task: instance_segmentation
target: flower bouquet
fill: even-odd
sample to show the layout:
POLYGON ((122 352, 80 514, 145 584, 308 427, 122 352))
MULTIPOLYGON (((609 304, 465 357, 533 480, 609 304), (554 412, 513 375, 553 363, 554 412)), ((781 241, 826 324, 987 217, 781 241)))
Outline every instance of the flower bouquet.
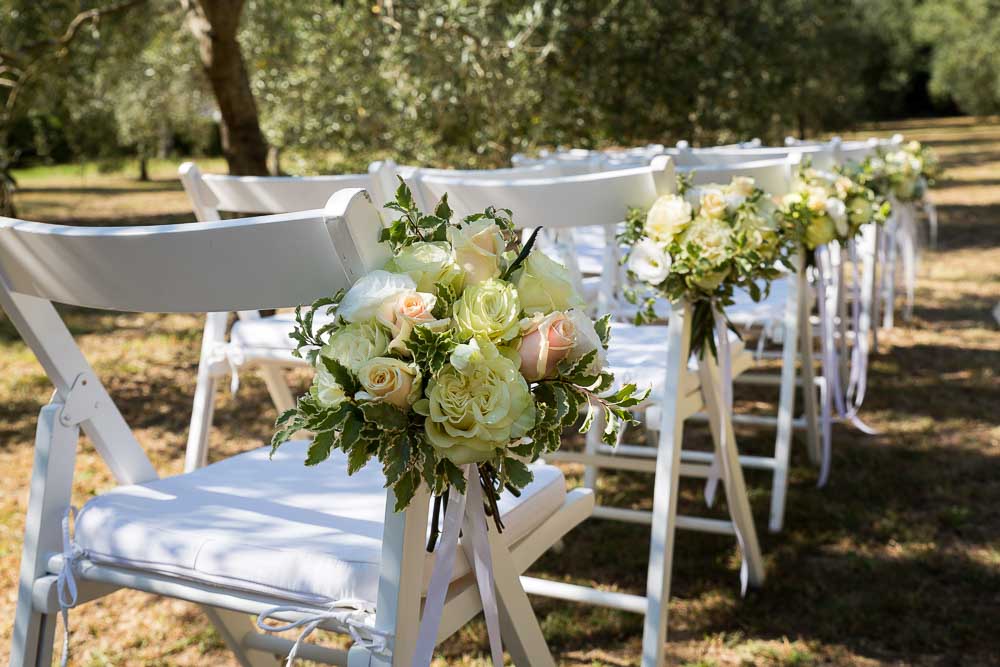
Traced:
POLYGON ((850 175, 864 185, 868 186, 885 199, 891 198, 901 203, 909 203, 923 199, 928 187, 934 185, 935 181, 941 174, 940 164, 933 150, 916 141, 911 141, 896 149, 889 151, 881 149, 850 170, 850 175))
POLYGON ((802 245, 809 251, 833 241, 845 242, 855 237, 864 224, 872 223, 883 224, 891 211, 888 202, 878 197, 872 189, 847 175, 824 172, 807 166, 800 171, 792 191, 780 200, 779 213, 790 235, 801 240, 802 245))
MULTIPOLYGON (((581 432, 590 428, 597 409, 606 417, 605 440, 613 444, 622 425, 631 419, 629 409, 646 398, 632 383, 613 390, 614 378, 602 368, 609 337, 609 316, 593 322, 564 267, 533 248, 535 234, 522 246, 508 210, 491 208, 456 222, 445 196, 431 215, 419 212, 406 185, 402 183, 388 206, 400 216, 381 233, 393 256, 384 267, 366 274, 349 289, 296 311, 296 354, 309 360, 317 372, 309 392, 278 418, 271 446, 275 449, 303 428, 315 433, 305 464, 317 465, 338 448, 347 454, 350 474, 377 458, 401 512, 422 482, 436 495, 432 523, 436 528, 442 499, 452 487, 464 494, 469 464, 474 466, 483 488, 486 511, 502 530, 497 502, 504 487, 516 494, 533 479, 527 463, 559 447, 563 428, 573 425, 586 407, 581 432)), ((438 536, 433 528, 429 550, 438 536)))
POLYGON ((724 316, 723 307, 732 304, 735 288, 745 288, 756 302, 762 298, 772 280, 781 274, 780 264, 791 266, 788 245, 775 217, 773 204, 751 178, 735 176, 729 184, 714 184, 692 187, 683 179, 679 179, 678 193, 659 197, 648 210, 633 208, 628 211, 625 229, 617 238, 625 247, 624 259, 629 277, 639 285, 640 292, 630 288, 625 295, 628 300, 641 306, 636 316, 636 324, 656 319, 654 306, 657 297, 664 297, 672 302, 685 298, 692 306, 691 350, 702 354, 705 348, 717 353, 713 330, 716 315, 724 316))

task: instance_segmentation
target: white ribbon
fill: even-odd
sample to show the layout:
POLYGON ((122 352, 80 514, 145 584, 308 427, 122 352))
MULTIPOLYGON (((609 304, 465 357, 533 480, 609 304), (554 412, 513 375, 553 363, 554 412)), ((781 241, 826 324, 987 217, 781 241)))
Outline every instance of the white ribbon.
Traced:
MULTIPOLYGON (((713 502, 718 483, 720 472, 728 482, 732 465, 740 465, 738 461, 732 463, 729 459, 726 419, 732 417, 733 395, 731 353, 725 316, 714 301, 711 306, 714 326, 714 334, 717 340, 718 359, 721 378, 721 386, 719 390, 721 401, 718 429, 718 456, 713 458, 705 490, 706 501, 710 506, 713 502)), ((741 596, 746 594, 749 581, 749 568, 746 556, 747 552, 744 537, 738 523, 734 521, 733 526, 742 558, 740 572, 741 596)), ((712 372, 701 372, 702 382, 706 391, 716 392, 712 372)), ((704 370, 709 371, 707 365, 704 370)))
POLYGON ((816 258, 818 302, 821 336, 822 367, 827 394, 821 408, 822 438, 821 465, 818 486, 823 487, 828 481, 832 458, 832 417, 831 402, 836 409, 838 415, 866 434, 874 434, 878 432, 866 425, 856 414, 860 404, 855 404, 848 411, 841 381, 835 341, 835 326, 836 310, 827 293, 827 286, 838 287, 827 282, 827 271, 833 267, 829 247, 825 245, 817 248, 815 252, 816 258))
POLYGON ((301 627, 305 627, 293 644, 286 658, 286 667, 291 667, 304 640, 323 623, 327 623, 342 631, 349 633, 356 644, 360 644, 377 656, 391 658, 390 642, 394 637, 393 633, 375 629, 375 606, 368 602, 355 599, 346 599, 331 603, 326 611, 318 612, 311 608, 288 605, 274 606, 260 613, 256 621, 257 628, 267 632, 280 633, 301 627), (280 625, 268 625, 264 621, 271 620, 277 615, 288 613, 304 615, 298 620, 280 625))
POLYGON ((496 667, 502 667, 502 648, 499 631, 499 618, 496 604, 489 544, 480 480, 475 464, 469 464, 464 467, 467 490, 467 494, 458 493, 456 489, 452 489, 446 509, 444 529, 437 546, 435 559, 419 629, 417 644, 411 664, 415 667, 428 667, 431 661, 443 612, 444 602, 453 572, 459 537, 460 529, 464 523, 466 527, 463 546, 467 553, 472 552, 471 561, 475 571, 486 620, 493 662, 496 667))
MULTIPOLYGON (((722 385, 721 389, 724 414, 732 415, 732 391, 731 350, 724 320, 717 308, 717 304, 714 299, 711 304, 718 355, 719 366, 722 377, 722 385)), ((717 455, 713 460, 707 475, 704 493, 706 503, 708 507, 713 507, 719 481, 722 463, 717 455)), ((720 423, 720 442, 724 444, 725 430, 720 423)))
POLYGON ((220 342, 213 347, 208 359, 211 364, 224 362, 229 366, 231 378, 230 387, 230 392, 235 395, 238 391, 240 386, 239 369, 246 361, 244 351, 240 345, 234 343, 220 342))
POLYGON ((68 610, 76 604, 78 597, 78 590, 74 571, 77 561, 83 556, 83 552, 72 539, 70 525, 77 515, 77 508, 71 505, 67 508, 62 520, 62 531, 63 553, 62 566, 57 577, 57 595, 64 627, 62 651, 60 662, 60 667, 66 667, 69 653, 70 636, 69 617, 68 610))

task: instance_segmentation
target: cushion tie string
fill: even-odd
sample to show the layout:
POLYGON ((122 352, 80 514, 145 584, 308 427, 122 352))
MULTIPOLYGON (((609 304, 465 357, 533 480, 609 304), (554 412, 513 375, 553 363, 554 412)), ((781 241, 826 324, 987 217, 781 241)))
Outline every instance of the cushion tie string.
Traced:
POLYGON ((82 549, 72 540, 70 525, 77 515, 77 507, 70 505, 66 510, 61 523, 63 548, 62 555, 62 566, 57 577, 57 592, 60 611, 63 621, 63 642, 60 666, 66 667, 68 659, 70 639, 69 617, 68 610, 77 604, 78 590, 74 572, 77 563, 84 554, 82 549))
POLYGON ((376 629, 374 625, 375 615, 375 607, 371 603, 357 599, 346 599, 332 602, 325 611, 292 605, 282 605, 269 608, 259 614, 256 622, 257 628, 270 633, 280 633, 299 628, 304 628, 293 644, 286 658, 286 667, 291 667, 304 640, 324 622, 329 622, 338 629, 348 632, 355 643, 364 647, 374 654, 386 658, 391 658, 391 642, 394 637, 393 633, 376 629), (300 619, 280 625, 268 625, 264 621, 273 620, 274 616, 283 613, 303 614, 300 619))
POLYGON ((239 370, 246 362, 244 351, 241 345, 229 342, 219 342, 213 348, 209 358, 210 363, 216 363, 223 362, 227 364, 229 368, 231 377, 230 388, 230 392, 234 395, 238 392, 240 385, 239 370))

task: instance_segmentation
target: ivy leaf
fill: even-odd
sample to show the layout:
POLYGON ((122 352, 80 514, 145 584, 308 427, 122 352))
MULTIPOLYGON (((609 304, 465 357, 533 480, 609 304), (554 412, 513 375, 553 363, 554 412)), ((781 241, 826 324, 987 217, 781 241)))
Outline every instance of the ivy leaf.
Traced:
POLYGON ((359 390, 359 385, 353 374, 350 370, 334 359, 325 356, 320 358, 327 371, 330 372, 334 379, 344 390, 347 395, 352 396, 359 390))
POLYGON ((444 193, 441 199, 435 208, 433 215, 445 222, 449 222, 453 214, 453 211, 449 205, 447 193, 444 193))
POLYGON ((305 462, 305 466, 314 466, 329 458, 334 442, 335 431, 326 431, 321 433, 317 433, 313 441, 308 450, 307 458, 305 462))
POLYGON ((411 352, 413 360, 420 368, 427 369, 433 375, 437 375, 448 361, 457 344, 452 331, 435 332, 425 326, 418 326, 413 329, 407 345, 411 352))
POLYGON ((601 342, 602 347, 606 350, 608 349, 611 331, 611 314, 609 313, 597 320, 594 324, 595 330, 601 342))
POLYGON ((385 401, 365 401, 358 404, 364 416, 365 421, 378 426, 379 430, 388 431, 401 431, 407 428, 407 416, 399 408, 385 401))
POLYGON ((508 483, 516 489, 520 490, 526 487, 533 479, 533 474, 529 468, 523 462, 513 458, 508 457, 504 459, 503 467, 508 483))

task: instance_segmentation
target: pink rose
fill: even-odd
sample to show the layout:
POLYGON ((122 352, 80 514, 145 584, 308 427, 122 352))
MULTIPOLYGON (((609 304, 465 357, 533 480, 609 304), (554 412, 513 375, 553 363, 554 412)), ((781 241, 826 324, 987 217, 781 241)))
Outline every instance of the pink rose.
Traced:
POLYGON ((390 329, 394 337, 387 348, 391 351, 398 350, 404 353, 408 352, 406 343, 414 327, 420 325, 428 325, 436 321, 432 313, 436 301, 436 295, 409 290, 401 293, 385 301, 382 305, 377 316, 379 322, 390 329))
POLYGON ((519 352, 521 362, 520 371, 527 381, 535 381, 552 376, 558 363, 570 353, 576 344, 576 327, 572 319, 562 312, 554 312, 544 316, 540 315, 521 321, 522 337, 519 352))

